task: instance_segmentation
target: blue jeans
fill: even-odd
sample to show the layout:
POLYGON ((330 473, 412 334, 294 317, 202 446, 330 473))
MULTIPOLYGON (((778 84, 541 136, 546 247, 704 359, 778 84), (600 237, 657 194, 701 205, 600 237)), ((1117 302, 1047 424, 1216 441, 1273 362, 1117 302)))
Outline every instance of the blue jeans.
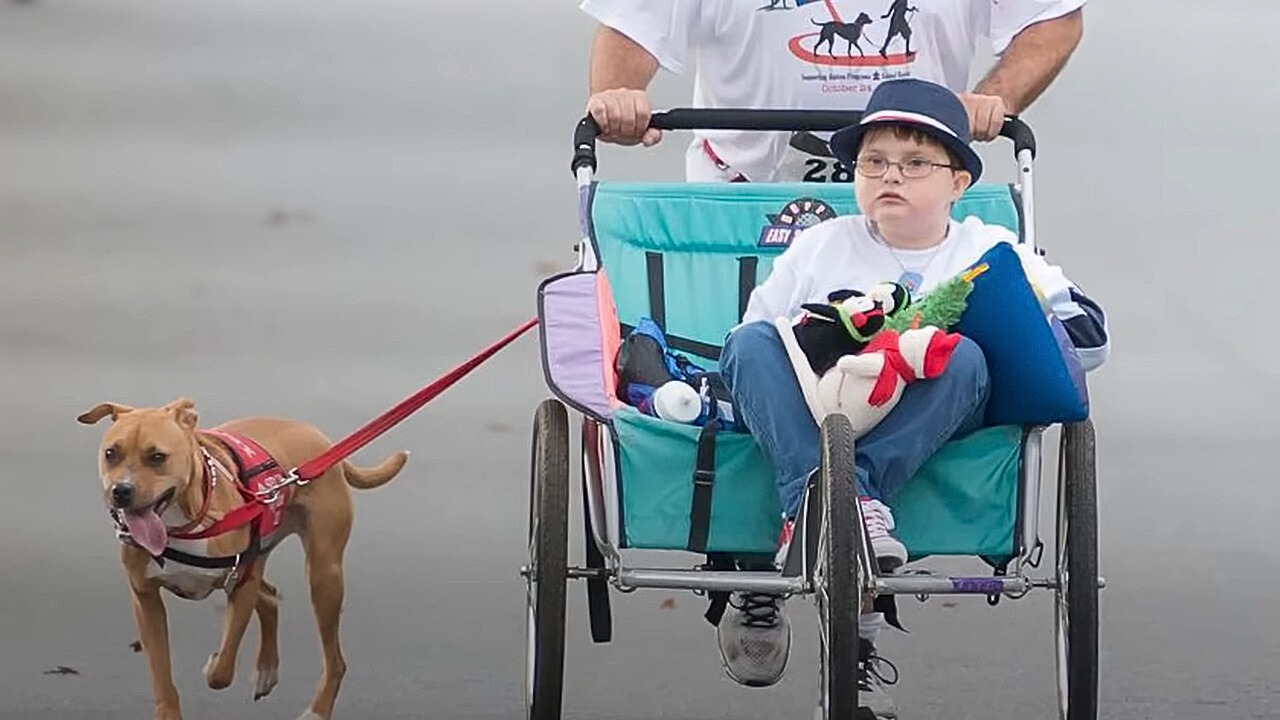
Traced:
MULTIPOLYGON (((960 339, 942 376, 908 383, 895 408, 855 443, 855 467, 859 494, 890 503, 905 484, 944 443, 981 428, 989 389, 987 369, 982 350, 968 338, 960 339)), ((777 480, 783 511, 789 519, 796 515, 807 479, 819 467, 820 433, 802 393, 778 332, 771 323, 760 321, 736 328, 727 338, 720 360, 721 374, 733 398, 738 415, 777 470, 777 480)))

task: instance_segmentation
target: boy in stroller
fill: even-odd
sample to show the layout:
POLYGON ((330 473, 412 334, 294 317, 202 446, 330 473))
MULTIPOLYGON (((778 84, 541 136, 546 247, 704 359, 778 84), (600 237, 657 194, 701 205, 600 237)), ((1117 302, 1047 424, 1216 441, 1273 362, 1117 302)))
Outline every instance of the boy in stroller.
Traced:
MULTIPOLYGON (((778 258, 769 277, 753 291, 741 323, 728 334, 720 363, 740 418, 774 465, 785 519, 779 554, 785 549, 806 483, 819 465, 819 429, 804 398, 774 320, 796 316, 804 303, 825 303, 832 292, 852 289, 866 291, 890 279, 905 287, 916 300, 963 271, 997 243, 1008 242, 1018 250, 1029 278, 1051 313, 1061 320, 1086 372, 1103 364, 1110 350, 1105 317, 1099 305, 1084 295, 1060 270, 1020 245, 1010 230, 969 217, 959 221, 951 217, 951 207, 982 174, 982 161, 971 148, 967 115, 957 95, 939 85, 913 78, 882 83, 871 97, 860 123, 833 134, 831 146, 838 159, 855 170, 854 193, 862 214, 837 217, 804 229, 778 258)), ((878 562, 887 573, 907 562, 907 548, 893 536, 894 520, 887 503, 943 443, 981 428, 988 391, 987 365, 980 347, 962 337, 942 375, 907 385, 896 407, 856 443, 856 475, 862 515, 878 562)), ((759 686, 775 684, 785 671, 790 647, 790 626, 778 597, 743 592, 733 598, 716 631, 725 671, 740 684, 759 686)), ((859 675, 860 699, 878 717, 896 717, 875 644, 884 616, 869 612, 860 619, 859 675)))

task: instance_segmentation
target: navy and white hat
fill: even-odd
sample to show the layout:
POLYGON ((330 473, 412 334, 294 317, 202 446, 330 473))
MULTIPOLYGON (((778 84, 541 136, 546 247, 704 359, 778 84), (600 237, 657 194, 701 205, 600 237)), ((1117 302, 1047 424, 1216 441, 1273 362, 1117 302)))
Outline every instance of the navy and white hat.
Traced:
POLYGON ((935 83, 913 78, 889 80, 880 84, 870 97, 859 124, 843 128, 832 135, 829 145, 836 158, 851 167, 863 137, 873 127, 888 125, 911 125, 925 132, 955 153, 971 176, 971 183, 976 183, 983 169, 982 161, 970 146, 971 132, 967 112, 957 95, 945 87, 935 83))

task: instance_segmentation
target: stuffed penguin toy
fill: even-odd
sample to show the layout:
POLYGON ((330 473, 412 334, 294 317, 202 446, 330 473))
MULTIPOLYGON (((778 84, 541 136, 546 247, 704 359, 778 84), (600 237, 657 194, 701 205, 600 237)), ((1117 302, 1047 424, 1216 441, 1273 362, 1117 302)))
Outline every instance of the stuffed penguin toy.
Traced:
POLYGON ((860 352, 875 334, 883 328, 887 318, 894 315, 909 305, 909 294, 903 286, 896 283, 881 283, 865 293, 849 289, 838 290, 828 294, 828 303, 809 303, 802 305, 803 313, 791 320, 781 318, 776 321, 777 328, 784 338, 791 337, 807 360, 809 368, 817 375, 821 375, 834 366, 840 357, 860 352))
POLYGON ((864 435, 895 407, 905 385, 913 381, 935 377, 945 369, 959 336, 930 326, 902 331, 883 329, 887 320, 909 306, 909 293, 897 283, 881 283, 866 294, 845 290, 830 293, 828 305, 810 304, 802 306, 806 312, 796 319, 779 318, 775 323, 811 414, 819 426, 829 413, 846 414, 853 426, 855 439, 864 435))

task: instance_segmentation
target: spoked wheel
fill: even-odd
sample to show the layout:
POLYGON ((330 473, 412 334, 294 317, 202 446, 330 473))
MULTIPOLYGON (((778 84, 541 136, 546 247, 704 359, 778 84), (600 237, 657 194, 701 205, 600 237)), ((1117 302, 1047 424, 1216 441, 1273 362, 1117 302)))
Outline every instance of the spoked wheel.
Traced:
POLYGON ((527 586, 526 680, 525 687, 526 717, 530 720, 558 720, 561 716, 564 664, 568 530, 569 440, 567 410, 557 399, 547 399, 537 408, 533 427, 529 531, 529 561, 526 578, 527 586))
POLYGON ((813 587, 819 616, 820 668, 820 697, 817 717, 821 720, 853 720, 858 717, 858 686, 857 682, 858 628, 863 583, 859 554, 863 548, 863 533, 855 489, 853 429, 847 417, 833 413, 825 419, 821 427, 821 457, 818 475, 820 512, 807 514, 808 522, 820 523, 817 552, 813 556, 813 587))
POLYGON ((1096 474, 1094 429, 1090 421, 1064 425, 1060 449, 1056 560, 1055 619, 1059 707, 1061 720, 1096 720, 1098 704, 1098 599, 1096 474))

